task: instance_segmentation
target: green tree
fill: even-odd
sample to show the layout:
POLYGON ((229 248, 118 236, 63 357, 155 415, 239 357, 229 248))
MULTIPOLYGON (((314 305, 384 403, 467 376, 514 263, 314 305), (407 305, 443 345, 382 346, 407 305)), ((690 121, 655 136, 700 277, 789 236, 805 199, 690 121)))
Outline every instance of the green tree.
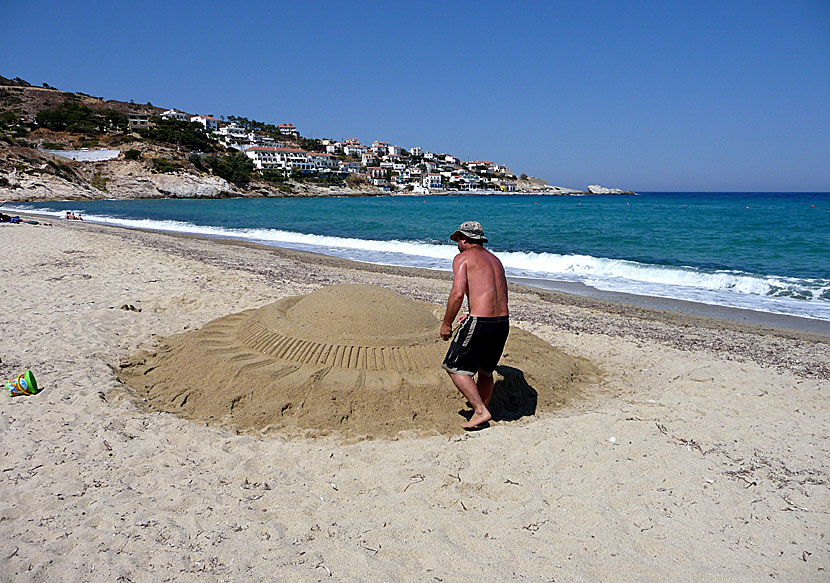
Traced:
POLYGON ((0 128, 4 129, 12 126, 17 124, 18 118, 14 112, 10 111, 4 111, 0 116, 0 128))
POLYGON ((321 141, 317 139, 299 138, 300 148, 309 151, 315 151, 324 152, 325 149, 321 141))
POLYGON ((165 173, 170 173, 178 170, 182 167, 178 163, 166 158, 152 158, 153 170, 154 172, 165 173))
POLYGON ((200 171, 204 172, 206 169, 203 163, 202 158, 200 155, 193 153, 189 155, 188 160, 200 171))
POLYGON ((232 152, 223 156, 213 156, 205 157, 205 161, 215 175, 219 176, 241 188, 247 187, 250 182, 251 175, 255 168, 250 158, 241 152, 232 152))
POLYGON ((281 171, 273 169, 265 169, 262 173, 262 177, 264 181, 271 182, 280 183, 285 182, 286 179, 284 175, 281 171))

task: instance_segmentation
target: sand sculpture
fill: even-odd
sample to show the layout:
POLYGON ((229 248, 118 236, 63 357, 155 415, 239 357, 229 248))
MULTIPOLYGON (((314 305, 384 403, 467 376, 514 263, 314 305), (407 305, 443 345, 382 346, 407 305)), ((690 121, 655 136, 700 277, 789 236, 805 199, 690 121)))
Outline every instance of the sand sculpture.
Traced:
MULTIPOLYGON (((448 345, 438 335, 440 307, 413 301, 382 287, 349 284, 333 286, 212 321, 199 330, 166 338, 156 353, 140 352, 123 362, 119 377, 153 410, 170 412, 201 422, 231 426, 241 431, 283 432, 313 436, 335 434, 350 439, 392 437, 404 430, 419 435, 461 433, 462 413, 469 409, 440 366, 448 345)), ((586 361, 569 357, 535 336, 513 326, 497 373, 492 409, 495 422, 513 420, 565 405, 576 393, 579 383, 594 370, 586 361)))

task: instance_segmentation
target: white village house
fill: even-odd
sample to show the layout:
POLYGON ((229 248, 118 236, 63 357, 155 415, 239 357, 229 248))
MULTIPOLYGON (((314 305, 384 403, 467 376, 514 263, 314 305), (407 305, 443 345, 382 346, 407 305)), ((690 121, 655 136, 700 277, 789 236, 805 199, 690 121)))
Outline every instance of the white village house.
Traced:
POLYGON ((219 120, 211 116, 203 115, 195 115, 190 117, 190 122, 195 123, 199 123, 204 127, 207 132, 215 131, 219 129, 219 120))
POLYGON ((422 181, 422 185, 426 188, 433 190, 443 190, 442 179, 441 174, 433 173, 428 173, 423 177, 422 181))
POLYGON ((327 153, 313 152, 308 152, 308 157, 317 169, 335 169, 339 168, 339 161, 336 156, 327 153))
POLYGON ((306 173, 316 171, 317 167, 310 157, 308 152, 299 149, 276 147, 266 147, 256 146, 244 150, 245 154, 251 159, 254 165, 258 170, 273 169, 280 169, 286 176, 295 171, 306 173))
POLYGON ((343 153, 348 156, 355 157, 359 157, 366 153, 368 149, 364 146, 344 143, 343 148, 343 153))
POLYGON ((214 135, 219 136, 220 138, 231 138, 239 140, 246 138, 248 130, 234 123, 230 123, 214 131, 214 135))
POLYGON ((361 165, 357 162, 350 162, 340 161, 339 166, 341 172, 347 172, 352 174, 356 174, 360 172, 361 165))
POLYGON ((299 132, 293 124, 284 123, 282 124, 278 124, 277 128, 280 134, 284 135, 295 136, 299 136, 299 132))
POLYGON ((171 119, 179 121, 189 121, 189 115, 183 112, 179 111, 175 109, 169 109, 162 113, 160 117, 164 120, 169 120, 171 119))

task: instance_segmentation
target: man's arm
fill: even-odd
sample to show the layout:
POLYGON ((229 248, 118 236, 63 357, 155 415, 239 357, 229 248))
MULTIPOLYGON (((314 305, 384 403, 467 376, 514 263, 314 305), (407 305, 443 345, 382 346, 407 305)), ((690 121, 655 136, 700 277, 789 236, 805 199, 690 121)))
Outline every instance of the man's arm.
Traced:
POLYGON ((467 283, 467 276, 466 263, 459 254, 455 258, 453 262, 453 285, 448 299, 447 306, 443 322, 440 329, 440 335, 445 340, 449 340, 452 334, 452 324, 455 317, 461 307, 468 288, 467 283))

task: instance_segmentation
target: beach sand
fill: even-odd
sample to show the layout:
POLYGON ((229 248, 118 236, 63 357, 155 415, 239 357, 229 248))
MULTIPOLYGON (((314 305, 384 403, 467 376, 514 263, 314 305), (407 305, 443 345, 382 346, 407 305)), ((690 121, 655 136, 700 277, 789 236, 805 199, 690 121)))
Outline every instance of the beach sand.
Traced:
POLYGON ((828 391, 830 381, 827 335, 704 318, 512 286, 512 323, 550 343, 557 351, 595 366, 597 373, 563 406, 512 421, 502 420, 480 433, 406 431, 377 439, 345 439, 335 433, 314 437, 270 431, 265 434, 191 420, 152 408, 117 380, 123 363, 138 351, 156 352, 170 335, 195 332, 213 320, 339 283, 380 285, 410 299, 440 305, 449 293, 449 274, 372 266, 247 244, 136 231, 39 218, 41 225, 0 225, 4 275, 0 307, 0 377, 6 379, 31 368, 44 391, 28 397, 1 396, 0 521, 1 581, 479 581, 483 576, 498 581, 825 581, 830 564, 828 536, 828 391))

